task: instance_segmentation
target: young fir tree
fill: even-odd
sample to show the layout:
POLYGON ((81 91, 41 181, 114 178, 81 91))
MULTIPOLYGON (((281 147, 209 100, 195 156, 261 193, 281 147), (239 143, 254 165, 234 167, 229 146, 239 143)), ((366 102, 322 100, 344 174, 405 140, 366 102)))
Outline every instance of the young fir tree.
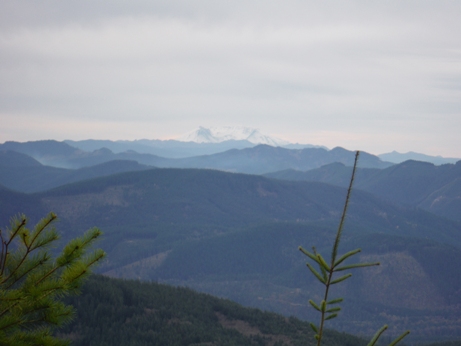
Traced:
MULTIPOLYGON (((320 313, 320 325, 310 324, 315 333, 315 338, 317 341, 317 346, 321 346, 325 323, 326 321, 337 317, 341 309, 339 305, 343 300, 343 298, 337 298, 331 299, 329 295, 331 287, 346 280, 353 275, 350 273, 343 275, 338 278, 334 278, 334 274, 352 269, 379 265, 379 263, 359 263, 347 265, 343 264, 345 260, 361 252, 361 249, 356 249, 348 252, 340 256, 337 254, 346 215, 355 175, 359 154, 358 150, 356 154, 351 178, 342 215, 332 250, 330 262, 327 262, 321 254, 317 253, 315 248, 310 252, 299 246, 299 250, 313 261, 320 269, 316 270, 313 265, 307 262, 307 266, 311 272, 325 287, 324 298, 321 302, 316 303, 312 300, 308 300, 311 306, 320 313)), ((368 346, 375 346, 381 336, 389 326, 385 325, 377 331, 368 344, 368 346)), ((394 346, 411 332, 406 331, 389 344, 389 346, 394 346)))
POLYGON ((62 303, 60 299, 66 295, 78 293, 78 289, 90 272, 90 268, 102 259, 105 254, 100 248, 88 254, 88 249, 101 234, 101 231, 95 228, 89 230, 81 237, 70 241, 63 249, 60 255, 54 258, 49 251, 50 246, 54 244, 59 237, 52 224, 56 219, 56 215, 51 213, 44 218, 30 231, 27 227, 27 218, 23 215, 13 218, 10 228, 5 231, 0 230, 0 345, 28 346, 33 345, 67 345, 68 341, 60 340, 52 335, 52 329, 67 322, 72 318, 73 308, 62 303))

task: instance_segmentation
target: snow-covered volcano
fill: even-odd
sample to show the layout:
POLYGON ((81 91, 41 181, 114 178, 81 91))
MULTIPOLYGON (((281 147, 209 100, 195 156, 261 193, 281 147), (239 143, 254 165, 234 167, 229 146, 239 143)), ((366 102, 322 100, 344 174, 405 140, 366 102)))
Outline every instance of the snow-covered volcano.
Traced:
POLYGON ((245 140, 255 144, 265 144, 273 146, 282 146, 290 144, 289 142, 273 137, 268 136, 263 134, 256 129, 245 127, 217 127, 205 128, 200 126, 199 128, 180 137, 176 140, 187 142, 206 143, 218 143, 230 140, 245 140))

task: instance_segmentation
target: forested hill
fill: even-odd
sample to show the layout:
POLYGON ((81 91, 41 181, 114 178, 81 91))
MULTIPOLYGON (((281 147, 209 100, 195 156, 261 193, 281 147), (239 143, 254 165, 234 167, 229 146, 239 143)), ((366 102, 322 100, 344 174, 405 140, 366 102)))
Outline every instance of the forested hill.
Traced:
MULTIPOLYGON (((49 191, 29 195, 10 192, 0 195, 0 204, 5 206, 0 212, 0 217, 5 221, 17 213, 24 213, 36 221, 51 210, 57 213, 61 221, 61 227, 66 228, 66 236, 74 236, 86 228, 98 226, 107 232, 107 241, 113 244, 128 239, 141 246, 151 239, 158 245, 166 235, 169 247, 176 237, 182 241, 212 236, 237 228, 260 223, 287 221, 302 223, 309 222, 325 223, 329 226, 338 220, 345 194, 345 189, 317 182, 295 182, 279 181, 257 176, 228 173, 210 170, 184 169, 153 169, 136 172, 124 173, 68 185, 49 191)), ((371 195, 357 190, 351 203, 349 214, 350 221, 375 232, 424 237, 451 244, 461 246, 458 223, 448 221, 418 210, 398 208, 371 195), (437 234, 432 231, 439 228, 437 234)))
MULTIPOLYGON (((300 317, 308 310, 307 300, 316 294, 316 286, 304 279, 308 276, 302 255, 296 250, 299 245, 324 250, 336 229, 346 193, 344 188, 317 182, 290 182, 249 175, 194 169, 153 169, 114 175, 76 183, 36 194, 22 194, 7 190, 0 192, 0 213, 3 228, 11 216, 22 212, 31 218, 31 225, 50 211, 56 212, 60 221, 58 227, 64 240, 72 239, 94 225, 102 229, 104 237, 98 245, 108 253, 107 261, 98 269, 108 275, 160 281, 191 286, 198 290, 233 299, 243 304, 300 317)), ((362 246, 364 261, 370 256, 384 263, 377 273, 367 269, 351 278, 351 287, 345 285, 353 309, 346 308, 349 317, 341 320, 347 324, 332 327, 357 333, 364 332, 371 333, 383 324, 398 321, 396 328, 403 325, 413 330, 412 337, 433 338, 443 331, 453 339, 461 336, 461 324, 458 320, 459 310, 460 264, 452 259, 461 258, 460 224, 436 216, 424 211, 397 207, 363 191, 353 190, 343 241, 344 251, 362 246), (398 276, 397 286, 386 284, 398 276), (367 253, 373 244, 380 244, 379 248, 367 253), (372 311, 383 312, 376 319, 372 311), (391 299, 383 299, 390 291, 391 299), (365 291, 357 290, 357 286, 363 287, 365 291)))
MULTIPOLYGON (((60 337, 72 340, 72 346, 165 346, 188 346, 192 345, 225 346, 256 346, 260 345, 275 346, 315 346, 312 330, 307 322, 255 309, 245 308, 233 302, 193 291, 189 289, 139 281, 114 279, 93 275, 84 286, 81 295, 67 298, 66 301, 75 307, 76 313, 74 321, 57 332, 60 337)), ((365 346, 369 341, 344 333, 327 330, 323 344, 330 346, 365 346)), ((424 346, 460 346, 461 342, 442 342, 424 346)))
MULTIPOLYGON (((217 345, 233 345, 237 346, 254 345, 290 345, 309 346, 314 345, 313 333, 307 322, 303 322, 295 318, 287 318, 276 314, 243 307, 230 301, 195 292, 189 289, 136 281, 118 280, 94 275, 85 286, 81 295, 66 300, 76 308, 76 318, 74 322, 59 331, 58 335, 71 339, 74 346, 130 345, 134 346, 217 345)), ((364 340, 347 334, 329 331, 325 338, 325 344, 331 346, 363 346, 367 344, 364 340)))

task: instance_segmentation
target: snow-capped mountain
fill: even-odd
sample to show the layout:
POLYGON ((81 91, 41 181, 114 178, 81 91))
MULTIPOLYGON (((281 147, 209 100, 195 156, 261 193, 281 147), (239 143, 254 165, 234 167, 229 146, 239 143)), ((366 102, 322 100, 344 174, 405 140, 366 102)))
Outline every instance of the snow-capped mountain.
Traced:
POLYGON ((290 144, 289 142, 273 137, 262 134, 259 130, 251 128, 234 126, 235 127, 217 127, 205 128, 200 126, 199 128, 180 137, 176 140, 185 142, 208 143, 218 143, 230 140, 245 140, 255 144, 265 144, 273 146, 284 146, 290 144))

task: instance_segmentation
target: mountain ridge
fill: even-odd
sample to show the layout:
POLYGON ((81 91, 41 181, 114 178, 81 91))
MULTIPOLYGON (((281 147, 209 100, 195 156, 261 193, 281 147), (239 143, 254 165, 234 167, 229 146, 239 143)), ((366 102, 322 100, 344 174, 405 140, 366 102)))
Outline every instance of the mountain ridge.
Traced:
POLYGON ((376 155, 383 160, 398 164, 399 163, 410 160, 429 162, 438 165, 446 164, 451 163, 455 163, 461 159, 461 158, 451 158, 443 157, 439 155, 435 156, 428 155, 411 151, 406 153, 400 153, 396 151, 391 151, 393 152, 376 155))
MULTIPOLYGON (((152 169, 123 173, 74 183, 43 192, 26 195, 12 192, 0 193, 0 217, 4 222, 17 213, 26 213, 33 223, 51 210, 59 216, 64 241, 93 226, 98 226, 106 235, 98 245, 108 253, 108 261, 101 265, 100 271, 126 277, 124 273, 139 274, 138 279, 166 280, 172 284, 188 285, 201 290, 238 300, 246 305, 257 306, 264 303, 264 308, 277 310, 293 316, 307 309, 307 295, 315 294, 315 287, 309 280, 302 255, 297 251, 297 246, 316 246, 322 253, 334 235, 347 189, 318 182, 287 182, 251 175, 230 173, 214 170, 186 169, 152 169), (182 276, 185 270, 189 277, 182 276)), ((395 255, 399 261, 390 262, 385 272, 388 279, 394 270, 403 275, 401 262, 406 261, 421 272, 421 276, 414 275, 414 271, 409 272, 409 284, 402 287, 402 293, 386 306, 382 300, 368 296, 367 304, 386 313, 372 323, 390 322, 387 318, 401 320, 408 314, 415 317, 407 322, 411 327, 434 325, 442 331, 447 320, 437 320, 438 310, 431 310, 440 298, 440 287, 431 281, 434 270, 413 254, 405 255, 412 245, 427 238, 422 247, 424 256, 434 259, 436 268, 446 261, 449 254, 448 247, 455 253, 461 252, 460 223, 449 221, 421 210, 397 207, 363 191, 353 190, 348 217, 345 225, 343 243, 349 247, 363 245, 365 255, 377 255, 388 262, 395 255), (427 303, 418 310, 407 294, 414 294, 414 284, 421 287, 418 297, 432 292, 437 299, 433 305, 427 303), (371 241, 383 245, 374 253, 365 251, 371 241), (399 298, 405 308, 398 309, 399 298), (433 255, 429 256, 431 247, 436 249, 433 255), (396 248, 397 239, 403 244, 396 248)), ((371 315, 360 302, 353 300, 347 308, 354 317, 346 319, 358 332, 371 315)), ((456 274, 444 282, 449 296, 453 293, 460 275, 456 274)), ((369 286, 378 298, 387 286, 369 286)), ((452 330, 459 332, 461 328, 455 323, 452 330)), ((453 317, 457 316, 456 306, 450 306, 453 310, 453 317)), ((448 270, 458 263, 449 261, 448 270)), ((425 335, 421 327, 415 335, 425 335)), ((374 324, 367 324, 367 331, 374 328, 374 324)))
MULTIPOLYGON (((114 160, 131 160, 136 161, 140 164, 164 168, 198 168, 215 169, 240 173, 259 174, 285 169, 292 168, 303 170, 315 168, 325 164, 337 161, 352 165, 354 156, 354 152, 339 147, 329 150, 318 148, 289 149, 262 144, 241 149, 232 149, 214 154, 197 156, 179 159, 167 158, 149 154, 142 154, 132 151, 114 153, 109 149, 104 147, 90 152, 84 152, 63 142, 47 141, 46 145, 38 141, 37 148, 33 147, 36 142, 14 143, 14 150, 23 153, 30 155, 43 164, 63 168, 80 168, 114 160), (52 151, 43 149, 52 145, 57 146, 52 151), (65 154, 58 154, 64 150, 65 154)), ((361 165, 365 167, 373 167, 384 168, 393 164, 382 161, 376 156, 363 152, 361 165)), ((4 149, 4 145, 0 145, 0 150, 4 149)), ((12 146, 8 144, 7 148, 12 146)))
MULTIPOLYGON (((396 204, 422 208, 435 214, 455 220, 461 221, 461 165, 461 160, 454 164, 446 164, 438 166, 427 162, 409 160, 381 170, 374 169, 358 168, 355 187, 373 194, 396 204)), ((303 171, 288 170, 266 174, 265 176, 273 178, 300 181, 319 181, 345 187, 348 181, 352 169, 340 163, 336 163, 311 170, 303 171)))

